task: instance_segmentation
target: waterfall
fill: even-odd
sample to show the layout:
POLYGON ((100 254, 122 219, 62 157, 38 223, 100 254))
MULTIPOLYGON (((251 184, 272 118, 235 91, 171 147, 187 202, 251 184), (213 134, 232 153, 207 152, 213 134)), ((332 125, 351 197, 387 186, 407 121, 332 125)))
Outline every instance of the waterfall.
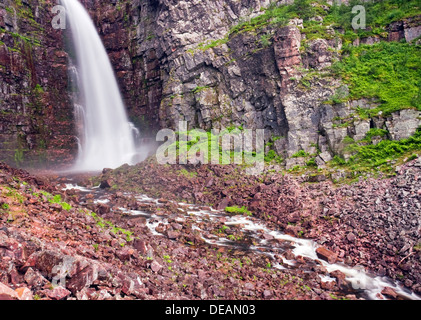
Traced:
POLYGON ((112 67, 105 49, 94 25, 87 11, 78 0, 60 0, 66 11, 67 21, 71 31, 76 60, 76 69, 72 71, 78 74, 72 78, 77 79, 78 97, 79 101, 75 102, 75 112, 82 122, 78 125, 82 127, 78 132, 81 145, 74 170, 86 171, 90 170, 95 171, 105 168, 115 168, 125 163, 132 164, 136 152, 133 125, 129 122, 112 67))

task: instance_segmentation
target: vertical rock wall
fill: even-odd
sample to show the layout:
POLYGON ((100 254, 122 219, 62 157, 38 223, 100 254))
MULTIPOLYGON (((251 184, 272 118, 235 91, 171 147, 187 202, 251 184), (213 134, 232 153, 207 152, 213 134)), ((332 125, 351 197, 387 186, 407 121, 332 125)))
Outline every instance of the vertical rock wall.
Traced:
POLYGON ((5 0, 0 3, 0 149, 1 159, 18 166, 58 165, 64 163, 69 163, 73 158, 76 143, 73 131, 73 115, 67 93, 67 55, 63 48, 63 37, 61 32, 52 28, 51 23, 53 16, 51 11, 54 1, 17 1, 5 0))

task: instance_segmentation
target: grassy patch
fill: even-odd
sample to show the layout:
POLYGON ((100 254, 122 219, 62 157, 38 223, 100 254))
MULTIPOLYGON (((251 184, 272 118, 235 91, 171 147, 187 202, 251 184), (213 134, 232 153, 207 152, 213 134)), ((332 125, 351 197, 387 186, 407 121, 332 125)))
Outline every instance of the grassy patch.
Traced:
POLYGON ((202 92, 200 91, 204 91, 204 90, 209 88, 209 86, 197 86, 196 88, 192 90, 192 93, 195 94, 202 92))
MULTIPOLYGON (((347 161, 337 156, 333 159, 332 163, 342 167, 348 168, 355 171, 360 171, 380 170, 384 172, 390 172, 392 169, 391 162, 406 155, 414 157, 412 152, 421 150, 421 130, 419 129, 412 137, 398 141, 384 140, 375 145, 358 142, 351 143, 347 146, 347 150, 352 152, 355 154, 347 161)), ((382 131, 373 130, 367 134, 367 139, 372 137, 374 135, 381 135, 386 133, 382 131)))
POLYGON ((351 0, 348 5, 343 4, 341 5, 333 5, 330 10, 326 18, 326 20, 330 22, 349 30, 352 30, 352 19, 357 15, 352 12, 352 8, 357 5, 361 5, 364 6, 366 13, 366 20, 367 30, 360 30, 361 34, 366 34, 372 31, 396 21, 421 14, 421 2, 418 0, 377 0, 373 1, 351 0))
POLYGON ((46 197, 43 199, 46 199, 49 203, 56 204, 60 204, 63 209, 67 211, 71 210, 72 209, 71 205, 66 202, 63 201, 60 194, 54 195, 53 195, 48 192, 44 191, 40 191, 39 193, 33 193, 34 196, 41 197, 46 197))
POLYGON ((62 200, 61 195, 50 196, 49 201, 51 203, 56 203, 61 205, 64 210, 68 211, 72 208, 71 205, 63 201, 62 200))
POLYGON ((234 215, 238 215, 240 214, 250 216, 253 214, 244 206, 240 207, 236 206, 231 206, 233 207, 226 207, 225 210, 226 212, 234 215))
POLYGON ((225 38, 214 40, 213 40, 209 42, 200 44, 198 48, 199 49, 203 51, 205 51, 212 48, 223 45, 224 44, 228 42, 228 37, 225 37, 225 38))
POLYGON ((183 168, 183 169, 180 170, 180 174, 184 176, 189 178, 193 178, 197 176, 197 172, 193 171, 189 171, 183 168))
POLYGON ((277 154, 275 150, 270 150, 265 154, 264 159, 266 163, 273 163, 282 164, 284 160, 282 157, 277 154))
POLYGON ((357 47, 347 47, 349 55, 333 65, 332 68, 335 74, 348 84, 350 90, 349 99, 372 98, 376 98, 380 104, 378 108, 368 111, 369 115, 376 115, 381 111, 384 116, 395 111, 407 108, 415 108, 421 111, 421 46, 416 46, 402 43, 388 42, 382 42, 372 45, 364 45, 357 47))
MULTIPOLYGON (((243 150, 242 145, 243 136, 242 131, 244 130, 242 126, 237 127, 232 126, 218 132, 214 131, 193 130, 185 132, 176 132, 176 141, 169 145, 166 151, 168 155, 174 158, 180 163, 180 158, 186 159, 190 161, 194 155, 198 155, 199 151, 203 156, 204 163, 213 163, 217 158, 217 163, 222 164, 228 164, 233 163, 246 165, 252 162, 263 160, 264 156, 264 152, 247 151, 243 150)), ((191 173, 184 172, 188 177, 191 173)))
POLYGON ((95 213, 91 212, 87 214, 90 215, 95 220, 97 225, 101 228, 105 229, 109 229, 112 233, 117 234, 121 233, 122 234, 126 236, 126 241, 129 242, 134 240, 133 236, 133 232, 130 231, 116 226, 110 221, 104 219, 100 217, 95 213))
MULTIPOLYGON (((377 0, 368 2, 360 0, 351 0, 348 5, 345 4, 337 5, 336 1, 326 10, 326 1, 297 0, 292 4, 287 5, 285 4, 278 5, 274 2, 265 9, 262 9, 262 14, 252 18, 246 17, 241 17, 239 23, 233 26, 224 38, 205 42, 199 45, 198 49, 205 50, 225 44, 234 36, 246 32, 257 32, 265 27, 270 26, 278 28, 287 25, 292 18, 298 18, 303 19, 303 28, 300 32, 306 35, 306 38, 302 40, 303 45, 308 41, 316 39, 327 39, 342 38, 345 44, 350 43, 358 37, 366 37, 374 35, 384 37, 388 36, 385 27, 391 23, 402 19, 415 16, 421 14, 421 2, 418 0, 387 0, 383 1, 377 0), (352 26, 352 22, 357 13, 352 13, 352 8, 357 5, 363 5, 366 10, 366 28, 354 30, 352 26), (317 21, 313 18, 317 16, 322 17, 324 21, 317 21), (336 31, 332 32, 335 29, 343 29, 343 33, 336 31)), ((271 45, 271 35, 262 35, 260 41, 263 47, 271 45)))
MULTIPOLYGON (((231 36, 246 32, 254 32, 268 25, 273 25, 279 27, 287 25, 289 20, 295 17, 299 17, 307 19, 313 16, 318 12, 317 7, 315 8, 310 4, 315 1, 307 0, 296 0, 294 4, 290 5, 276 5, 276 3, 272 3, 268 8, 263 10, 263 13, 253 18, 241 17, 239 23, 233 26, 224 38, 213 40, 209 42, 200 44, 198 49, 205 50, 222 45, 228 42, 231 36)), ((271 35, 264 35, 259 39, 263 47, 271 46, 271 35)))
POLYGON ((7 197, 7 198, 11 198, 14 202, 19 202, 17 203, 23 204, 26 198, 15 189, 7 186, 4 186, 4 187, 0 189, 2 191, 1 195, 7 197))
POLYGON ((311 156, 308 153, 303 150, 301 150, 296 153, 292 155, 292 158, 296 158, 305 157, 311 156))

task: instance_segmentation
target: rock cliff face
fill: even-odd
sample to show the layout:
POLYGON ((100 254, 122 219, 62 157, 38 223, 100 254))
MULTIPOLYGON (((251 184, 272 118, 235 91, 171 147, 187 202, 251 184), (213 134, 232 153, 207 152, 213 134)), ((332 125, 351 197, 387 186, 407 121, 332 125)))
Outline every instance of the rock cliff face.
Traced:
MULTIPOLYGON (((81 0, 92 16, 113 64, 131 121, 139 128, 144 138, 154 138, 157 130, 164 127, 176 128, 179 120, 188 120, 190 128, 217 129, 231 126, 266 129, 266 142, 272 142, 273 149, 286 160, 287 168, 303 164, 304 159, 291 156, 302 150, 313 155, 321 166, 335 155, 349 156, 344 150, 344 138, 362 139, 371 128, 388 129, 390 139, 399 139, 412 135, 420 124, 419 111, 411 110, 397 112, 385 118, 356 119, 344 125, 340 120, 353 114, 355 108, 376 108, 376 102, 365 99, 343 103, 325 103, 335 95, 347 94, 348 89, 341 81, 330 76, 327 70, 339 56, 342 43, 337 37, 306 39, 302 20, 294 19, 284 26, 271 25, 246 32, 230 32, 233 27, 261 14, 270 4, 269 0, 214 1, 128 0, 81 0)), ((27 0, 16 4, 6 1, 0 7, 1 46, 0 50, 1 106, 1 150, 7 150, 5 159, 16 162, 31 159, 38 153, 44 152, 48 160, 62 154, 61 159, 69 161, 75 152, 72 107, 67 96, 66 57, 62 40, 66 33, 50 28, 52 1, 27 0), (36 39, 36 45, 29 46, 27 36, 36 39)), ((419 17, 393 23, 388 29, 388 41, 415 40, 421 34, 419 17)), ((372 36, 355 40, 353 44, 378 42, 379 38, 372 36)), ((333 29, 328 29, 328 34, 334 34, 333 29)), ((277 1, 281 4, 293 1, 277 1)))
POLYGON ((1 159, 13 164, 36 166, 42 163, 53 163, 68 162, 72 160, 72 153, 76 146, 73 127, 73 116, 66 90, 67 86, 67 55, 63 48, 62 34, 51 27, 53 1, 13 1, 5 0, 0 3, 0 139, 1 159))
MULTIPOLYGON (((225 1, 183 1, 153 0, 147 1, 123 1, 107 4, 100 2, 87 2, 110 51, 128 106, 133 121, 153 138, 156 128, 177 128, 178 120, 187 120, 190 128, 206 129, 237 126, 265 129, 265 142, 272 142, 274 150, 285 159, 287 168, 305 164, 303 158, 291 157, 301 150, 316 157, 317 164, 321 166, 335 155, 350 156, 345 150, 344 138, 349 137, 357 141, 364 138, 369 129, 375 128, 387 130, 389 139, 397 140, 411 136, 420 124, 419 111, 413 110, 398 111, 389 116, 348 121, 342 120, 353 115, 357 107, 369 110, 378 106, 374 100, 364 99, 342 103, 326 103, 334 96, 347 95, 348 88, 329 74, 329 69, 334 61, 340 58, 342 43, 338 37, 307 39, 303 31, 303 20, 292 19, 287 26, 270 25, 247 32, 231 32, 232 28, 261 14, 270 5, 270 1, 260 0, 225 1)), ((420 35, 419 16, 394 23, 388 27, 388 41, 411 41, 420 35)), ((353 45, 376 43, 380 38, 369 37, 355 40, 353 45)), ((334 35, 334 29, 328 29, 327 34, 334 35)), ((278 1, 279 4, 293 1, 278 1)))

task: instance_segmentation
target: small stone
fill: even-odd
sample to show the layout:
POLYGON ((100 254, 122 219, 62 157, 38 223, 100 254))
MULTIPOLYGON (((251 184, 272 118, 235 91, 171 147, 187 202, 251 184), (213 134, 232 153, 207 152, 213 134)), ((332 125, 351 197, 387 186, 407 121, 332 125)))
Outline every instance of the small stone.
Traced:
POLYGON ((254 290, 255 288, 255 287, 251 282, 250 284, 249 282, 245 284, 245 288, 249 290, 254 290))
POLYGON ((199 270, 198 273, 199 280, 203 281, 204 280, 207 278, 207 275, 205 271, 201 270, 199 270))
POLYGON ((26 272, 24 276, 24 279, 27 284, 31 287, 40 287, 47 283, 49 281, 44 277, 43 277, 41 273, 39 271, 35 270, 30 267, 26 272))
POLYGON ((132 254, 134 254, 134 250, 130 248, 126 247, 125 247, 121 249, 116 251, 116 256, 122 261, 129 261, 132 254))
POLYGON ((272 295, 272 291, 270 290, 264 290, 263 294, 264 298, 270 298, 272 295))
POLYGON ((383 287, 385 288, 381 291, 381 295, 382 294, 385 296, 392 297, 390 298, 396 299, 398 295, 396 291, 393 288, 389 287, 383 287))
POLYGON ((264 235, 263 233, 263 238, 266 240, 273 240, 274 238, 274 236, 270 234, 265 233, 264 235))
POLYGON ((354 242, 356 238, 354 234, 351 232, 350 231, 346 237, 349 242, 354 242))
POLYGON ((172 231, 168 231, 167 234, 169 239, 177 239, 179 235, 179 232, 171 230, 172 231))
POLYGON ((48 289, 43 291, 48 297, 54 300, 62 300, 69 296, 71 293, 70 291, 60 286, 57 286, 52 289, 48 289))
POLYGON ((344 273, 339 270, 336 270, 332 272, 331 271, 330 275, 335 278, 339 287, 343 285, 345 280, 346 276, 344 273))
POLYGON ((145 255, 150 247, 148 243, 146 241, 138 239, 135 239, 133 245, 133 247, 143 255, 145 255))
POLYGON ((224 209, 228 206, 230 199, 227 197, 225 198, 218 204, 217 209, 220 210, 224 209))
POLYGON ((18 295, 17 294, 14 290, 2 283, 0 283, 0 300, 16 300, 18 299, 18 295))
POLYGON ((151 268, 153 272, 157 273, 158 272, 162 269, 162 265, 161 265, 156 261, 154 260, 151 264, 151 268))
POLYGON ((15 290, 15 291, 20 301, 21 300, 33 300, 33 298, 32 291, 29 289, 25 287, 22 287, 15 290))
POLYGON ((104 189, 111 188, 112 184, 109 180, 105 180, 101 181, 99 188, 100 187, 102 189, 104 189))

